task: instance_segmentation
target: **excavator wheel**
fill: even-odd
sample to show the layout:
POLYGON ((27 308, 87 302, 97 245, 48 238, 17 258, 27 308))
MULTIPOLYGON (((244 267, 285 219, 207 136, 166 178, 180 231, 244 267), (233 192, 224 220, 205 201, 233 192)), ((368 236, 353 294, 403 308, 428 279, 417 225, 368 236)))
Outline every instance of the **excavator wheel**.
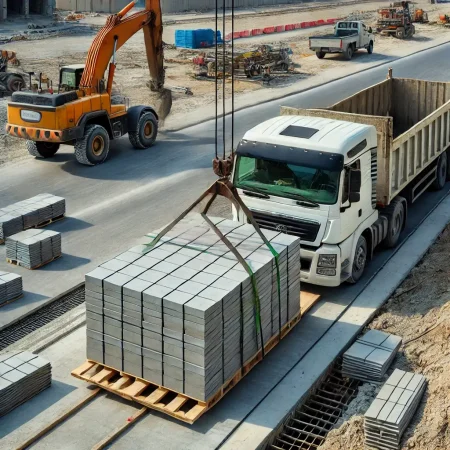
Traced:
POLYGON ((38 158, 50 158, 54 156, 59 149, 60 144, 56 143, 46 142, 38 142, 27 140, 26 145, 28 151, 31 156, 38 158))
POLYGON ((85 129, 85 133, 83 138, 76 141, 75 146, 75 155, 78 162, 82 164, 91 166, 100 164, 104 162, 108 156, 110 145, 110 138, 106 129, 99 125, 88 125, 85 129))
POLYGON ((137 126, 137 131, 133 132, 129 132, 129 139, 132 145, 136 149, 144 149, 148 148, 152 146, 156 140, 157 135, 158 131, 158 122, 154 114, 150 112, 144 112, 139 119, 137 126))
POLYGON ((19 75, 11 74, 7 79, 6 84, 7 90, 11 92, 14 92, 22 90, 25 86, 25 83, 23 78, 19 75))

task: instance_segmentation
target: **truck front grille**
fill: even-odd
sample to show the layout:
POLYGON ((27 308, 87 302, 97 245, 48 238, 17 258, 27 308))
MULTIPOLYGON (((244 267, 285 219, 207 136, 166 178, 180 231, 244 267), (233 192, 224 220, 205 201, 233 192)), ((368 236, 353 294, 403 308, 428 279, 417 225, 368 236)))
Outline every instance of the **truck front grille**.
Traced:
POLYGON ((303 219, 302 220, 286 218, 287 217, 274 216, 257 212, 252 212, 255 220, 261 228, 263 228, 281 232, 299 237, 302 241, 313 242, 316 240, 320 227, 320 223, 303 219))

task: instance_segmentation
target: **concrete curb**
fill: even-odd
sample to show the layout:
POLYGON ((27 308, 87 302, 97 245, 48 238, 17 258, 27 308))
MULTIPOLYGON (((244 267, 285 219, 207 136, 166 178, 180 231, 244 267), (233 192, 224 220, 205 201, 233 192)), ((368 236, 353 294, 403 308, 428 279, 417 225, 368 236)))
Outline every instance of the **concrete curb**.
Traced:
POLYGON ((351 343, 362 330, 373 318, 381 307, 420 261, 442 232, 450 221, 450 194, 447 194, 417 226, 403 243, 368 282, 364 289, 342 313, 330 328, 269 393, 246 417, 229 437, 218 447, 225 450, 246 450, 263 449, 272 438, 281 425, 288 419, 290 414, 304 401, 317 383, 327 372, 335 360, 351 343))

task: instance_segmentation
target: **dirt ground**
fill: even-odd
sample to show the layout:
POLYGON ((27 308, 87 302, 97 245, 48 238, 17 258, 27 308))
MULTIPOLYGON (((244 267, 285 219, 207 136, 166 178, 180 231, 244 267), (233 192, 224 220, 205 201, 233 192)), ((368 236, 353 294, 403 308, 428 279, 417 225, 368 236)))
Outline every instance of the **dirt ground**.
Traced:
MULTIPOLYGON (((298 84, 303 80, 346 65, 383 60, 392 55, 398 55, 400 50, 410 53, 414 53, 414 46, 440 39, 450 30, 437 25, 417 25, 417 33, 413 40, 400 41, 394 38, 376 36, 374 55, 369 55, 364 51, 359 51, 351 62, 346 61, 339 55, 331 55, 322 60, 318 60, 308 47, 308 37, 312 34, 330 33, 331 27, 322 27, 312 30, 303 30, 276 35, 236 41, 236 52, 253 50, 263 43, 277 46, 281 44, 291 47, 293 67, 289 74, 277 75, 267 86, 259 80, 250 80, 243 76, 235 81, 235 97, 261 90, 270 90, 270 95, 276 98, 280 89, 298 84)), ((87 52, 96 30, 87 33, 36 41, 24 40, 9 44, 4 48, 16 51, 23 71, 43 72, 56 83, 60 65, 83 63, 87 52)), ((167 48, 165 52, 166 64, 166 85, 174 87, 188 87, 194 95, 186 95, 181 91, 175 92, 171 118, 175 116, 179 124, 182 117, 202 108, 211 107, 214 103, 214 81, 195 79, 196 68, 191 61, 200 52, 181 49, 167 48)), ((122 94, 130 98, 130 104, 159 104, 157 99, 146 86, 149 76, 142 33, 138 33, 121 48, 117 58, 116 86, 122 94)), ((276 24, 284 24, 308 20, 346 16, 353 19, 361 19, 371 26, 376 22, 376 9, 385 2, 362 3, 355 10, 355 5, 344 5, 317 10, 286 14, 281 11, 276 14, 247 17, 237 16, 235 29, 239 30, 276 24)), ((0 100, 0 165, 13 160, 27 156, 23 141, 3 136, 6 102, 0 100)), ((171 44, 176 28, 214 27, 214 23, 203 20, 197 24, 191 22, 166 25, 164 32, 164 41, 171 44)), ((450 13, 450 5, 421 5, 420 1, 417 6, 424 6, 428 12, 431 20, 436 20, 440 13, 450 13)), ((88 16, 85 20, 92 25, 100 24, 106 16, 88 16)), ((231 83, 226 81, 226 98, 231 99, 231 83)))
MULTIPOLYGON (((429 450, 443 450, 450 449, 450 340, 450 270, 448 264, 450 252, 450 225, 419 264, 386 304, 379 314, 368 327, 381 330, 403 337, 402 347, 387 375, 396 368, 423 374, 428 382, 427 390, 415 415, 402 440, 402 449, 429 450)), ((380 387, 366 383, 361 386, 357 397, 350 405, 338 428, 331 432, 321 450, 360 450, 364 448, 364 414, 379 391, 380 387)))

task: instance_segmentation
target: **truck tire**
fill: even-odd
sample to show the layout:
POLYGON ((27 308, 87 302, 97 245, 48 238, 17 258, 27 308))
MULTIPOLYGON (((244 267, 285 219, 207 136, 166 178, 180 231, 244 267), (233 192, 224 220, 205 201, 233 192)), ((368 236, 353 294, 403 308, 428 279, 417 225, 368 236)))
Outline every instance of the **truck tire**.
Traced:
POLYGON ((60 145, 59 143, 43 142, 38 142, 27 140, 26 145, 28 151, 31 156, 38 158, 50 158, 54 156, 59 149, 60 145))
POLYGON ((132 145, 136 149, 145 149, 150 147, 155 143, 158 132, 158 122, 154 114, 150 112, 146 112, 141 115, 138 121, 137 128, 136 132, 129 132, 129 139, 132 145))
POLYGON ((443 152, 439 158, 437 164, 437 169, 436 178, 432 184, 432 189, 438 191, 444 188, 447 180, 448 168, 448 163, 447 152, 443 152))
POLYGON ((25 83, 23 78, 19 75, 17 75, 11 74, 7 79, 6 83, 6 87, 9 92, 14 92, 22 90, 25 86, 25 83))
POLYGON ((346 60, 351 60, 353 55, 353 48, 350 44, 345 51, 344 56, 346 60))
POLYGON ((447 176, 446 180, 449 181, 450 181, 450 149, 448 149, 446 150, 447 158, 447 176))
POLYGON ((324 58, 326 54, 325 52, 319 51, 315 53, 317 54, 316 55, 318 59, 324 59, 324 58))
POLYGON ((352 268, 352 273, 350 277, 347 281, 348 283, 353 284, 357 283, 362 276, 366 267, 368 251, 367 242, 364 236, 361 235, 358 240, 355 251, 352 268))
POLYGON ((399 39, 404 39, 405 37, 405 29, 401 27, 396 30, 396 37, 399 39))
POLYGON ((406 201, 403 197, 399 197, 394 198, 390 205, 382 211, 382 215, 388 219, 388 231, 383 243, 386 248, 394 248, 398 243, 399 238, 402 230, 403 230, 406 218, 406 214, 405 205, 406 201))
POLYGON ((373 41, 370 41, 369 45, 367 49, 368 54, 372 54, 373 53, 374 45, 373 41))
POLYGON ((100 164, 104 162, 109 154, 110 140, 109 134, 105 128, 99 125, 86 125, 84 136, 82 139, 78 139, 75 144, 75 155, 78 162, 84 165, 89 165, 91 166, 100 164))

